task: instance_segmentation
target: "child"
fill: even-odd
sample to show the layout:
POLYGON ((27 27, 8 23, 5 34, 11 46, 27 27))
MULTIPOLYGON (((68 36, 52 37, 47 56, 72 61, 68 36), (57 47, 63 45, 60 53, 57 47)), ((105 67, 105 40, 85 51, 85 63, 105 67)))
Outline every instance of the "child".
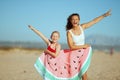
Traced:
POLYGON ((58 31, 53 31, 50 37, 52 39, 50 40, 44 36, 41 32, 37 30, 33 27, 29 25, 28 27, 43 39, 43 40, 47 45, 48 46, 47 49, 44 50, 44 51, 36 61, 34 65, 37 70, 39 73, 43 78, 43 80, 49 80, 47 79, 52 80, 59 80, 57 79, 56 79, 56 75, 58 75, 59 68, 61 67, 61 64, 59 64, 64 62, 60 62, 60 60, 62 57, 60 53, 61 53, 61 46, 58 42, 58 41, 60 37, 60 35, 58 31))
POLYGON ((47 45, 49 47, 43 52, 46 53, 47 53, 54 57, 58 56, 59 51, 60 53, 61 46, 58 42, 58 41, 60 37, 60 35, 58 31, 53 31, 51 35, 51 41, 47 38, 39 31, 35 29, 35 28, 30 25, 28 25, 29 28, 42 38, 47 45))

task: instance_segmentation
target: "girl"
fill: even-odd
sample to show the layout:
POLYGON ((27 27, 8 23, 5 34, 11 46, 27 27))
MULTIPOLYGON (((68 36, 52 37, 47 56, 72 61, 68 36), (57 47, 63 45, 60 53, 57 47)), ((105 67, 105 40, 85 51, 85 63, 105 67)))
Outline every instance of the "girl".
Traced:
POLYGON ((53 31, 50 38, 52 39, 50 40, 44 36, 41 32, 37 30, 33 27, 30 25, 28 25, 29 28, 42 38, 47 45, 48 46, 47 49, 44 50, 44 54, 43 52, 38 59, 36 61, 34 65, 37 70, 43 78, 45 80, 49 80, 47 79, 52 80, 54 80, 54 74, 57 74, 57 71, 59 68, 58 69, 59 65, 58 59, 60 59, 56 57, 58 56, 60 52, 61 46, 58 42, 58 41, 60 37, 60 33, 57 31, 53 31))
POLYGON ((47 45, 49 47, 43 52, 50 54, 51 56, 56 57, 60 51, 61 47, 61 46, 58 42, 60 35, 58 31, 53 31, 50 38, 51 38, 51 41, 44 36, 41 32, 37 30, 33 27, 30 25, 28 25, 29 28, 42 38, 47 45))

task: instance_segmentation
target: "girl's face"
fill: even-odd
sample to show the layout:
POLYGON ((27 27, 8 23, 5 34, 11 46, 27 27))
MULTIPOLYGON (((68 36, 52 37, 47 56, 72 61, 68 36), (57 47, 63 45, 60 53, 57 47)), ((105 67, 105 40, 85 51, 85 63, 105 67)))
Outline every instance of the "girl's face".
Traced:
POLYGON ((72 16, 71 21, 73 27, 74 25, 74 27, 79 25, 79 21, 80 21, 79 17, 77 15, 73 15, 75 16, 72 16))
POLYGON ((53 33, 51 37, 52 41, 53 42, 57 42, 59 39, 59 34, 57 33, 53 33))

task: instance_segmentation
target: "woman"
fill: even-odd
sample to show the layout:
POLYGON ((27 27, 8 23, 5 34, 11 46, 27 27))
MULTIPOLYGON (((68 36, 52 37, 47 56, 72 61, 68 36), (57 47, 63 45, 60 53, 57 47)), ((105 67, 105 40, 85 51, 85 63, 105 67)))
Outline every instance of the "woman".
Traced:
MULTIPOLYGON (((109 11, 102 15, 96 18, 89 22, 82 24, 78 23, 80 22, 80 19, 79 14, 75 13, 76 14, 72 14, 68 17, 67 22, 66 28, 67 32, 67 39, 68 45, 71 50, 75 50, 82 49, 80 50, 84 49, 86 51, 87 49, 90 50, 91 50, 91 48, 89 44, 85 44, 84 31, 86 29, 90 27, 104 18, 110 15, 111 10, 109 10, 109 11)), ((83 58, 84 60, 82 64, 81 62, 78 66, 78 68, 80 68, 78 72, 79 75, 78 76, 80 79, 82 76, 82 80, 87 80, 87 73, 86 73, 90 63, 90 60, 86 58, 90 58, 90 55, 88 55, 92 53, 89 53, 89 50, 87 55, 86 53, 83 53, 84 58, 83 58), (82 65, 84 64, 89 64, 86 66, 82 65), (85 55, 87 56, 84 56, 85 55)))

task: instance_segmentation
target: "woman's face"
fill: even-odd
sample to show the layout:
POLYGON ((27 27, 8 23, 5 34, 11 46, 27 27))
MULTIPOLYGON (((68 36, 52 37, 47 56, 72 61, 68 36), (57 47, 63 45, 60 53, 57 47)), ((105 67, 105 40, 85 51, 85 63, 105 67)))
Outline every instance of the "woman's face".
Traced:
POLYGON ((77 15, 73 15, 75 16, 72 16, 71 20, 72 26, 78 26, 79 24, 80 19, 79 18, 77 15))
POLYGON ((53 42, 57 42, 59 39, 59 34, 57 33, 53 33, 51 37, 52 41, 53 42))

